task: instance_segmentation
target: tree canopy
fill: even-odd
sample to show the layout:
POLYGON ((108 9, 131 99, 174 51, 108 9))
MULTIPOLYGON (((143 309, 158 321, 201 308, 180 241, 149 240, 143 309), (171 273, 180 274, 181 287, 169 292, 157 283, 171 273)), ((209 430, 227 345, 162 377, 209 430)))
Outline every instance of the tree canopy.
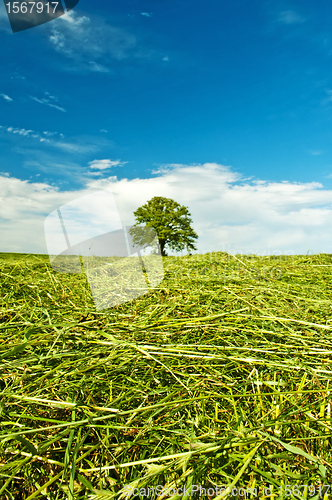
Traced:
POLYGON ((192 250, 196 250, 194 243, 198 236, 191 226, 192 222, 191 215, 188 210, 188 207, 182 206, 172 199, 163 197, 154 197, 145 204, 137 209, 134 213, 136 221, 130 232, 133 237, 133 243, 141 246, 148 244, 146 237, 147 232, 142 232, 138 226, 143 223, 148 227, 153 228, 158 237, 161 255, 166 256, 166 247, 175 251, 182 251, 185 247, 189 253, 192 250))

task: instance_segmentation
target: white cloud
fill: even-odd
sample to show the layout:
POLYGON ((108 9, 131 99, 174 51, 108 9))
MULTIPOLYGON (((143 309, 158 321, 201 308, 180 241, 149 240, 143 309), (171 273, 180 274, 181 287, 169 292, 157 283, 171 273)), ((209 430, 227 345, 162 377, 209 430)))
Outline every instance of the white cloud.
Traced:
POLYGON ((54 103, 58 101, 58 98, 54 96, 49 95, 47 92, 45 92, 46 96, 45 98, 39 98, 32 96, 29 98, 41 104, 43 104, 56 109, 63 112, 66 112, 66 110, 62 107, 57 104, 54 103))
POLYGON ((52 145, 69 153, 87 154, 88 153, 93 152, 99 149, 98 146, 95 141, 91 141, 83 142, 85 141, 81 141, 77 142, 56 142, 52 143, 52 145))
POLYGON ((34 183, 18 179, 2 174, 0 177, 0 230, 2 243, 0 248, 4 251, 13 252, 21 252, 46 253, 46 247, 43 228, 45 217, 60 205, 68 202, 75 198, 75 193, 60 193, 58 189, 45 183, 34 183))
POLYGON ((141 15, 147 17, 152 17, 152 13, 145 12, 141 12, 141 15))
POLYGON ((14 134, 18 134, 20 135, 27 136, 31 135, 35 137, 34 131, 30 129, 31 130, 27 130, 23 128, 21 129, 10 127, 6 128, 7 132, 10 132, 14 134))
POLYGON ((282 23, 287 25, 292 24, 297 24, 305 22, 305 18, 304 18, 292 10, 286 10, 279 13, 278 21, 282 23))
POLYGON ((102 160, 94 160, 90 162, 89 163, 90 168, 94 169, 103 170, 116 166, 121 166, 128 162, 121 162, 120 160, 116 160, 104 159, 102 160))
POLYGON ((71 70, 75 69, 86 70, 96 72, 110 72, 109 64, 113 60, 123 60, 132 56, 141 57, 144 55, 141 49, 135 54, 137 43, 136 37, 125 30, 107 24, 103 19, 84 16, 79 16, 76 11, 71 11, 52 22, 51 31, 49 38, 51 45, 56 51, 72 61, 71 70))
POLYGON ((14 100, 7 95, 2 93, 0 94, 3 98, 3 99, 9 102, 11 102, 14 100))
POLYGON ((40 140, 48 142, 52 142, 50 140, 45 138, 44 136, 49 137, 55 136, 64 137, 63 134, 56 132, 44 131, 43 133, 37 132, 31 129, 17 128, 17 127, 0 125, 0 130, 11 133, 12 134, 17 134, 18 136, 31 138, 40 140))
POLYGON ((43 134, 47 136, 53 136, 58 135, 63 138, 65 136, 61 133, 56 132, 44 131, 43 131, 43 134))
MULTIPOLYGON (((10 126, 9 127, 0 125, 0 131, 2 131, 22 137, 39 140, 39 142, 46 143, 50 146, 66 152, 66 153, 79 154, 83 154, 96 152, 102 144, 104 142, 94 137, 90 137, 72 138, 72 142, 64 141, 64 136, 62 133, 49 131, 37 132, 31 129, 27 130, 23 128, 21 129, 10 126)), ((108 142, 109 146, 112 143, 108 142)))
POLYGON ((0 251, 13 251, 46 253, 43 231, 44 218, 61 205, 75 198, 99 189, 108 189, 113 192, 124 224, 132 224, 134 220, 133 213, 136 209, 154 196, 163 196, 172 198, 181 204, 188 206, 192 216, 194 228, 200 237, 197 243, 198 252, 223 250, 238 253, 278 254, 283 253, 305 254, 309 249, 313 252, 331 252, 332 246, 332 191, 324 189, 318 182, 300 183, 259 181, 250 183, 228 167, 212 163, 201 165, 185 165, 177 164, 160 167, 151 178, 144 179, 118 180, 115 176, 104 179, 90 179, 83 190, 72 192, 61 192, 55 187, 40 183, 31 183, 3 175, 0 178, 0 222, 0 230, 2 234, 0 251), (33 230, 34 238, 30 238, 33 230))
POLYGON ((110 71, 110 69, 106 66, 95 61, 88 61, 87 64, 87 69, 91 70, 90 71, 102 73, 109 73, 110 71))

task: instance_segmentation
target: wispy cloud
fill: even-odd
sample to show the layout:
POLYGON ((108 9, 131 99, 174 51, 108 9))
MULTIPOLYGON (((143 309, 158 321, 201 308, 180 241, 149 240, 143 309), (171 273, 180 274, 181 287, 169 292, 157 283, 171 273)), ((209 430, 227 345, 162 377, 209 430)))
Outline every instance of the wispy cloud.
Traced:
POLYGON ((279 13, 278 20, 281 23, 286 25, 297 24, 305 22, 305 18, 300 15, 294 11, 292 10, 286 10, 279 13))
POLYGON ((63 134, 57 132, 53 132, 45 131, 41 133, 35 131, 31 129, 19 128, 11 126, 6 126, 0 125, 0 130, 12 134, 19 136, 24 137, 35 139, 37 139, 41 142, 46 142, 51 143, 50 139, 46 138, 49 137, 53 137, 57 136, 60 138, 64 138, 63 134))
POLYGON ((68 153, 77 154, 84 154, 93 152, 99 149, 94 141, 78 140, 74 142, 69 140, 64 141, 65 136, 61 133, 48 131, 38 132, 30 129, 18 128, 11 126, 0 126, 0 130, 12 134, 17 135, 17 137, 27 138, 38 141, 47 145, 61 150, 68 153))
POLYGON ((17 72, 16 71, 12 77, 11 75, 11 79, 25 80, 26 79, 25 76, 22 75, 17 72))
POLYGON ((83 141, 77 142, 65 142, 61 141, 59 142, 55 142, 53 145, 69 153, 85 154, 88 153, 92 152, 98 149, 95 144, 84 143, 83 141))
POLYGON ((9 102, 11 102, 14 100, 7 95, 2 93, 1 94, 0 94, 2 98, 3 96, 3 99, 9 102))
POLYGON ((57 184, 59 188, 70 185, 84 185, 89 176, 84 174, 84 170, 80 161, 75 161, 77 155, 70 157, 60 151, 58 155, 53 153, 55 152, 47 149, 42 150, 33 149, 28 152, 30 153, 23 162, 24 172, 30 172, 31 174, 30 178, 34 179, 41 174, 44 182, 45 182, 49 179, 58 179, 57 184))
POLYGON ((114 147, 114 143, 109 139, 104 137, 91 135, 83 135, 81 136, 77 136, 71 137, 61 141, 54 141, 53 145, 64 152, 74 154, 83 155, 95 153, 101 150, 106 147, 109 149, 110 147, 114 147))
POLYGON ((49 40, 53 49, 75 63, 75 66, 71 65, 70 69, 82 70, 86 70, 94 72, 111 72, 110 66, 113 60, 121 61, 133 57, 144 57, 144 51, 137 47, 137 40, 135 36, 124 29, 109 25, 103 19, 78 15, 76 11, 71 11, 65 15, 52 22, 51 33, 49 40))
MULTIPOLYGON (((110 140, 104 137, 87 135, 75 137, 66 137, 61 133, 54 131, 45 131, 41 132, 30 129, 20 128, 12 126, 8 126, 0 125, 0 132, 15 136, 22 141, 24 140, 24 146, 28 146, 30 152, 31 151, 31 147, 27 139, 40 143, 49 148, 56 148, 61 153, 77 155, 82 155, 96 153, 105 147, 109 148, 114 146, 114 143, 110 140)), ((19 148, 19 142, 17 141, 17 145, 19 148)))
POLYGON ((111 168, 117 166, 121 166, 127 163, 128 162, 123 162, 120 160, 116 160, 105 159, 101 160, 94 160, 88 163, 91 169, 103 170, 111 168))
POLYGON ((48 136, 53 136, 51 137, 58 135, 63 138, 65 136, 61 133, 55 132, 46 131, 43 131, 43 135, 48 136))
POLYGON ((141 12, 141 15, 147 17, 152 17, 152 13, 145 12, 141 12))
POLYGON ((48 92, 45 92, 45 97, 41 98, 38 98, 34 96, 29 96, 30 98, 31 99, 41 104, 43 104, 56 109, 63 112, 67 111, 62 107, 55 103, 57 103, 59 99, 55 96, 50 95, 48 92))

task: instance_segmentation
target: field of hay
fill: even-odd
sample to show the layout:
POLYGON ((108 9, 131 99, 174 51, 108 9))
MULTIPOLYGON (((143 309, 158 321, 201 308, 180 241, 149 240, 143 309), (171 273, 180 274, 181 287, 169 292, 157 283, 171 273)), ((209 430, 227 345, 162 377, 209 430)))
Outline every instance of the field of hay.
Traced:
POLYGON ((0 312, 0 499, 47 499, 54 500, 148 498, 163 499, 280 498, 332 498, 329 488, 332 483, 332 435, 330 383, 332 376, 332 254, 284 257, 229 256, 225 252, 202 255, 164 258, 165 278, 155 290, 135 300, 100 312, 96 312, 85 275, 60 274, 53 271, 46 255, 0 254, 1 307, 0 312))

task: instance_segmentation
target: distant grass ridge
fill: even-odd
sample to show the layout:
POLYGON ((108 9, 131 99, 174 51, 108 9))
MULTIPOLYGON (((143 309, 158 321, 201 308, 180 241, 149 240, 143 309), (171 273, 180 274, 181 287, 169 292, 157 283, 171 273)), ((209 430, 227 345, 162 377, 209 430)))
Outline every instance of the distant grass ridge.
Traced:
POLYGON ((150 488, 150 498, 263 498, 263 488, 272 487, 273 498, 323 498, 332 479, 331 381, 332 377, 332 254, 258 257, 218 253, 164 258, 165 278, 156 289, 138 299, 101 312, 96 312, 85 275, 60 274, 53 271, 46 255, 0 254, 0 498, 17 500, 46 499, 54 500, 147 498, 144 493, 150 488), (184 486, 193 496, 177 494, 177 489, 184 486), (158 484, 166 488, 165 493, 153 494, 158 484), (286 484, 294 494, 285 495, 286 484))

